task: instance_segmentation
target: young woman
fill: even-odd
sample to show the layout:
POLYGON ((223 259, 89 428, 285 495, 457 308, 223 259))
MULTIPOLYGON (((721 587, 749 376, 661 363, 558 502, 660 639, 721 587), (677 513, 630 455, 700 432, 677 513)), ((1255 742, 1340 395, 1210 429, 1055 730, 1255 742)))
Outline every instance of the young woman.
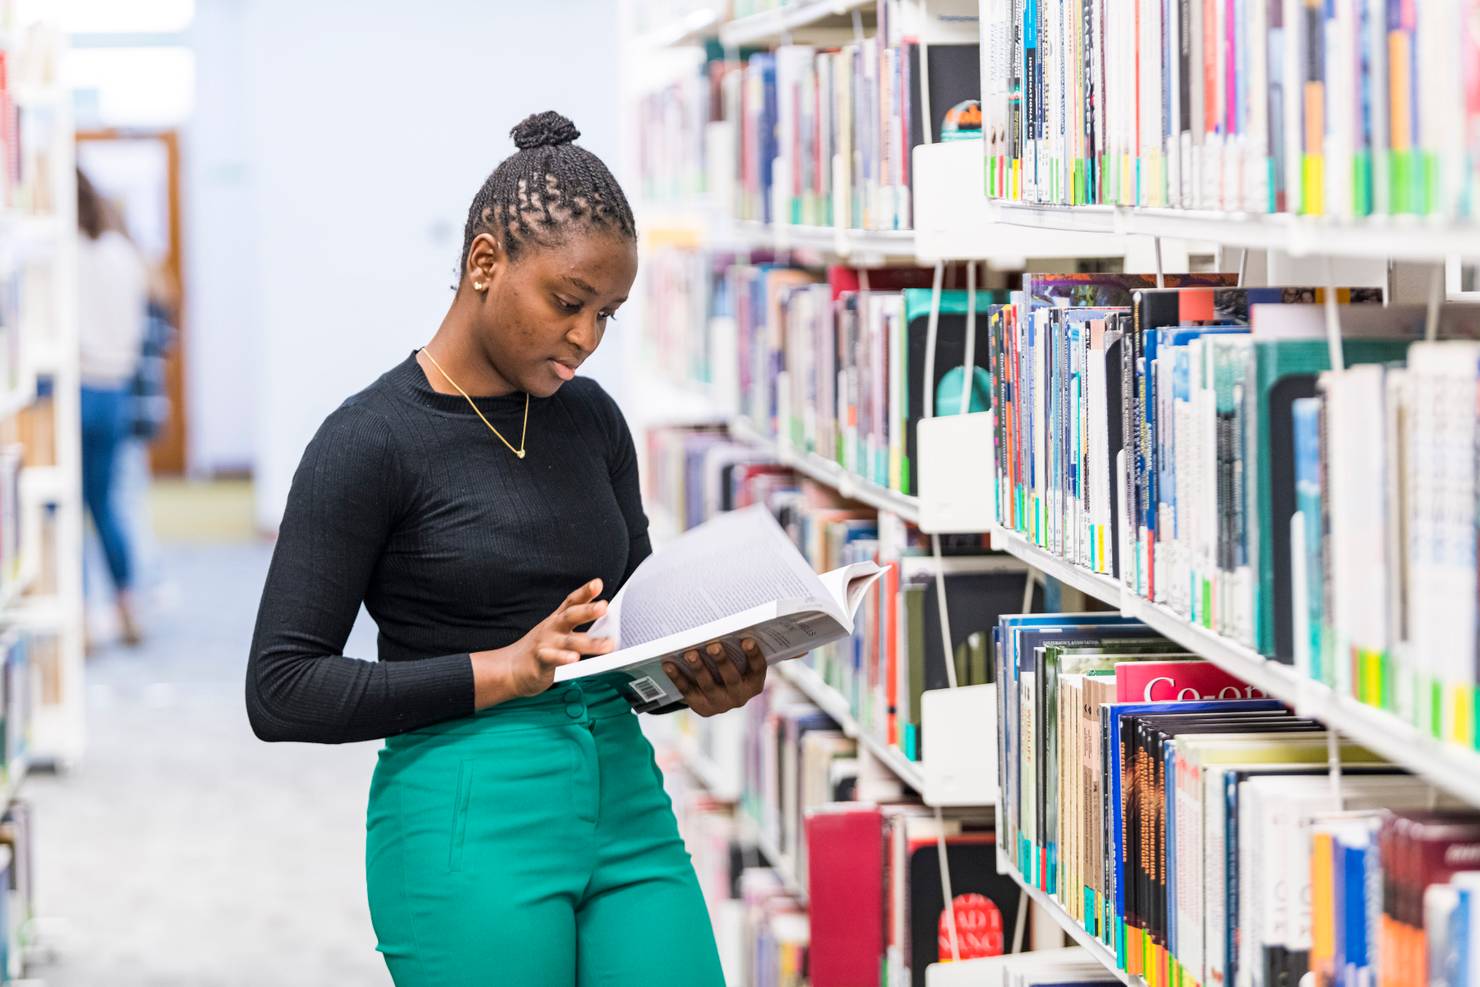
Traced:
POLYGON ((114 211, 83 172, 76 171, 79 233, 77 260, 79 289, 78 306, 82 477, 84 501, 99 536, 115 598, 121 640, 132 647, 141 641, 132 595, 134 562, 126 518, 119 509, 120 450, 129 433, 130 384, 138 365, 141 341, 144 335, 150 275, 145 261, 125 233, 114 211))
MULTIPOLYGON (((613 646, 582 631, 650 550, 631 436, 617 406, 595 382, 575 376, 630 291, 637 267, 634 220, 624 194, 600 159, 571 143, 580 135, 568 119, 549 112, 530 117, 512 131, 518 151, 499 165, 473 200, 466 225, 459 285, 433 340, 332 413, 309 445, 294 479, 263 595, 246 680, 247 710, 261 739, 336 743, 387 737, 370 790, 366 852, 369 899, 380 949, 398 987, 481 985, 719 985, 723 982, 707 913, 650 750, 627 703, 609 684, 551 685, 556 668, 613 646), (340 654, 362 600, 379 627, 379 662, 363 662, 340 654)), ((741 705, 761 690, 766 668, 751 641, 743 642, 750 670, 739 676, 718 643, 685 655, 677 675, 689 707, 707 716, 741 705)))

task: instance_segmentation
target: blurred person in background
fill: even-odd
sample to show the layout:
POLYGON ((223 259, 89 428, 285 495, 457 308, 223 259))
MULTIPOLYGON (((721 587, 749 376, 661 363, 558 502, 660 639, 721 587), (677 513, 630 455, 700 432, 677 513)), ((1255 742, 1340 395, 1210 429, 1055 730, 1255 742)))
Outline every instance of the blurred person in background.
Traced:
POLYGON ((133 563, 128 531, 117 505, 118 452, 130 431, 131 393, 143 343, 150 278, 148 266, 86 174, 77 171, 78 206, 79 364, 81 381, 82 483, 84 500, 99 535, 115 595, 115 603, 121 639, 132 647, 142 640, 132 595, 133 563))

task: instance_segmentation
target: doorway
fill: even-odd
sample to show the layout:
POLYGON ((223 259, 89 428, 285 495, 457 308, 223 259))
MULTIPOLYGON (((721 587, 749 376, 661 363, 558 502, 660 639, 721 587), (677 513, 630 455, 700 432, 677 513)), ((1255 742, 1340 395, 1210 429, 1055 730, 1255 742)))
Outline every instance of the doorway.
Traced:
POLYGON ((149 461, 153 475, 184 475, 187 467, 187 407, 185 399, 184 354, 187 342, 181 257, 180 160, 178 131, 172 130, 107 129, 77 132, 77 163, 105 197, 119 206, 129 236, 133 239, 164 286, 170 318, 177 331, 165 364, 164 385, 170 409, 160 432, 150 446, 149 461))

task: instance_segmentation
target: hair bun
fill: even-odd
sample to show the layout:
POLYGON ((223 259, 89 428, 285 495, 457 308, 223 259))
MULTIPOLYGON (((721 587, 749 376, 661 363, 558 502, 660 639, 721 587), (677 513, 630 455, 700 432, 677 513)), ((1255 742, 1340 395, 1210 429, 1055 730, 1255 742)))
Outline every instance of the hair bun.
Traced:
POLYGON ((527 117, 511 130, 511 136, 519 150, 526 150, 538 147, 555 146, 571 143, 580 137, 580 132, 570 119, 554 111, 545 111, 527 117))

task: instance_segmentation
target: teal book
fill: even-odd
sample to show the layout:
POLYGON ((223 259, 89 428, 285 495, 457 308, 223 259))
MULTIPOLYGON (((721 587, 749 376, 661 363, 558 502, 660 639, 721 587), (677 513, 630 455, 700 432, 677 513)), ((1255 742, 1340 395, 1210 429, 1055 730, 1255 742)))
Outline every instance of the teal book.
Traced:
MULTIPOLYGON (((929 317, 932 303, 932 290, 908 288, 903 291, 904 301, 905 337, 903 367, 904 452, 901 470, 901 493, 918 495, 918 423, 924 416, 929 317)), ((929 369, 935 415, 959 409, 967 335, 967 291, 954 289, 941 292, 933 363, 929 369)), ((992 307, 1009 301, 1007 291, 982 289, 976 290, 975 344, 973 358, 970 412, 988 410, 977 406, 977 400, 990 401, 990 358, 989 315, 992 307)))
MULTIPOLYGON (((1243 469, 1252 515, 1247 539, 1254 585, 1254 644, 1262 654, 1293 665, 1293 628, 1289 517, 1294 511, 1295 489, 1292 406, 1297 399, 1315 397, 1317 375, 1331 368, 1329 347, 1325 339, 1255 340, 1251 347, 1247 389, 1244 396, 1246 446, 1243 451, 1243 469)), ((1347 365, 1391 362, 1402 363, 1411 340, 1347 339, 1342 348, 1347 365)))
POLYGON ((1318 397, 1297 399, 1292 407, 1295 466, 1296 506, 1301 516, 1304 568, 1304 632, 1296 642, 1297 657, 1303 650, 1307 663, 1309 677, 1334 685, 1333 669, 1327 667, 1323 645, 1325 577, 1321 455, 1322 451, 1321 434, 1322 400, 1318 397))

